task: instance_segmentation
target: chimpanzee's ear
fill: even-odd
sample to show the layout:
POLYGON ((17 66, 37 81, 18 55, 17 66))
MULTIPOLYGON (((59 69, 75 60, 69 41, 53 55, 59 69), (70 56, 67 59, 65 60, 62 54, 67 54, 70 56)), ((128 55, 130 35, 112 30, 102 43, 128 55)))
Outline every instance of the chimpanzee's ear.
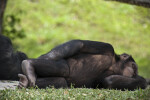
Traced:
POLYGON ((134 71, 134 74, 137 75, 138 75, 138 67, 136 63, 132 63, 132 67, 134 71))

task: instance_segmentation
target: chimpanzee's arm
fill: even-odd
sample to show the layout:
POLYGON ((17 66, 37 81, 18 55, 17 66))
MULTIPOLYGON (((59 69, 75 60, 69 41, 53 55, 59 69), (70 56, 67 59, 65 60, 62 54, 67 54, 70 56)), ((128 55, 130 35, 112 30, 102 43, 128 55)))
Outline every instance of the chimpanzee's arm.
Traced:
POLYGON ((114 53, 114 49, 111 44, 102 42, 93 41, 85 40, 81 40, 83 44, 82 49, 81 47, 80 52, 86 53, 97 54, 112 55, 116 54, 114 53))
POLYGON ((120 75, 112 75, 110 76, 105 78, 103 83, 104 87, 104 88, 119 89, 123 90, 127 89, 130 90, 134 90, 138 88, 146 89, 145 88, 147 87, 147 83, 145 79, 143 77, 139 76, 134 77, 134 78, 122 76, 120 75))
POLYGON ((43 58, 56 60, 69 57, 72 56, 77 53, 81 53, 96 54, 101 54, 114 55, 114 50, 112 46, 110 44, 106 43, 93 41, 85 40, 72 40, 70 41, 65 43, 58 46, 53 49, 48 53, 44 55, 43 55, 40 57, 38 58, 43 58))

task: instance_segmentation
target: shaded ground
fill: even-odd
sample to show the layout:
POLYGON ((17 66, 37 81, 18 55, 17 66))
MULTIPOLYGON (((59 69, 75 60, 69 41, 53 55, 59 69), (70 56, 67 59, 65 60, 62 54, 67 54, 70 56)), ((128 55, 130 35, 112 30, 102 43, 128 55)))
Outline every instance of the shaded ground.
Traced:
POLYGON ((15 89, 17 86, 18 85, 18 81, 12 81, 2 80, 4 81, 0 80, 0 90, 9 89, 15 89))

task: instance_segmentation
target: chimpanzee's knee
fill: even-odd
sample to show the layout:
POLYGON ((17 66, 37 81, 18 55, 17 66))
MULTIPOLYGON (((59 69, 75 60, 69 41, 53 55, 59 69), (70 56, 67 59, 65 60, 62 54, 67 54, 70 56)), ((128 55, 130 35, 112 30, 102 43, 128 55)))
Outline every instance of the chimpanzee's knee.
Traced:
POLYGON ((31 60, 23 60, 22 62, 22 66, 26 66, 25 65, 31 64, 31 60))

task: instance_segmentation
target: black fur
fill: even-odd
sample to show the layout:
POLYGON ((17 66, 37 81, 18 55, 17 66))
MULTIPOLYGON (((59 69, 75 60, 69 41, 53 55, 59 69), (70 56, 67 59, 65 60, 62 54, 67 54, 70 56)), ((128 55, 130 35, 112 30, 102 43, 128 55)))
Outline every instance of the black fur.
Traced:
MULTIPOLYGON (((68 86, 69 88, 73 83, 75 88, 76 86, 77 88, 85 86, 87 88, 107 88, 122 89, 120 90, 126 89, 133 90, 137 88, 146 88, 147 84, 144 78, 143 78, 137 74, 137 66, 134 60, 130 55, 126 54, 119 55, 115 54, 113 47, 110 44, 106 43, 93 41, 85 40, 73 40, 68 42, 67 42, 56 47, 46 54, 43 55, 36 59, 29 59, 24 61, 23 64, 23 68, 26 69, 25 73, 23 74, 27 75, 28 78, 31 82, 33 78, 34 80, 35 72, 38 77, 36 82, 37 86, 41 81, 39 80, 44 80, 45 78, 43 77, 49 77, 49 79, 52 77, 60 77, 65 79, 68 86), (125 71, 128 66, 130 72, 128 74, 128 69, 124 75, 124 69, 125 71), (114 77, 113 75, 118 75, 114 77), (32 73, 28 73, 28 71, 30 72, 32 73)), ((58 86, 58 83, 62 83, 61 82, 57 80, 55 84, 53 82, 54 86, 58 86)), ((62 86, 63 88, 63 84, 59 84, 61 88, 62 86)), ((44 81, 49 83, 51 81, 44 81)), ((44 83, 42 87, 45 87, 44 83)), ((39 85, 42 86, 42 84, 39 85)))
POLYGON ((22 61, 26 59, 27 59, 27 57, 24 53, 20 52, 16 51, 18 52, 14 52, 12 44, 9 38, 6 37, 2 35, 0 35, 0 80, 19 80, 18 75, 18 73, 22 73, 21 66, 22 61))

